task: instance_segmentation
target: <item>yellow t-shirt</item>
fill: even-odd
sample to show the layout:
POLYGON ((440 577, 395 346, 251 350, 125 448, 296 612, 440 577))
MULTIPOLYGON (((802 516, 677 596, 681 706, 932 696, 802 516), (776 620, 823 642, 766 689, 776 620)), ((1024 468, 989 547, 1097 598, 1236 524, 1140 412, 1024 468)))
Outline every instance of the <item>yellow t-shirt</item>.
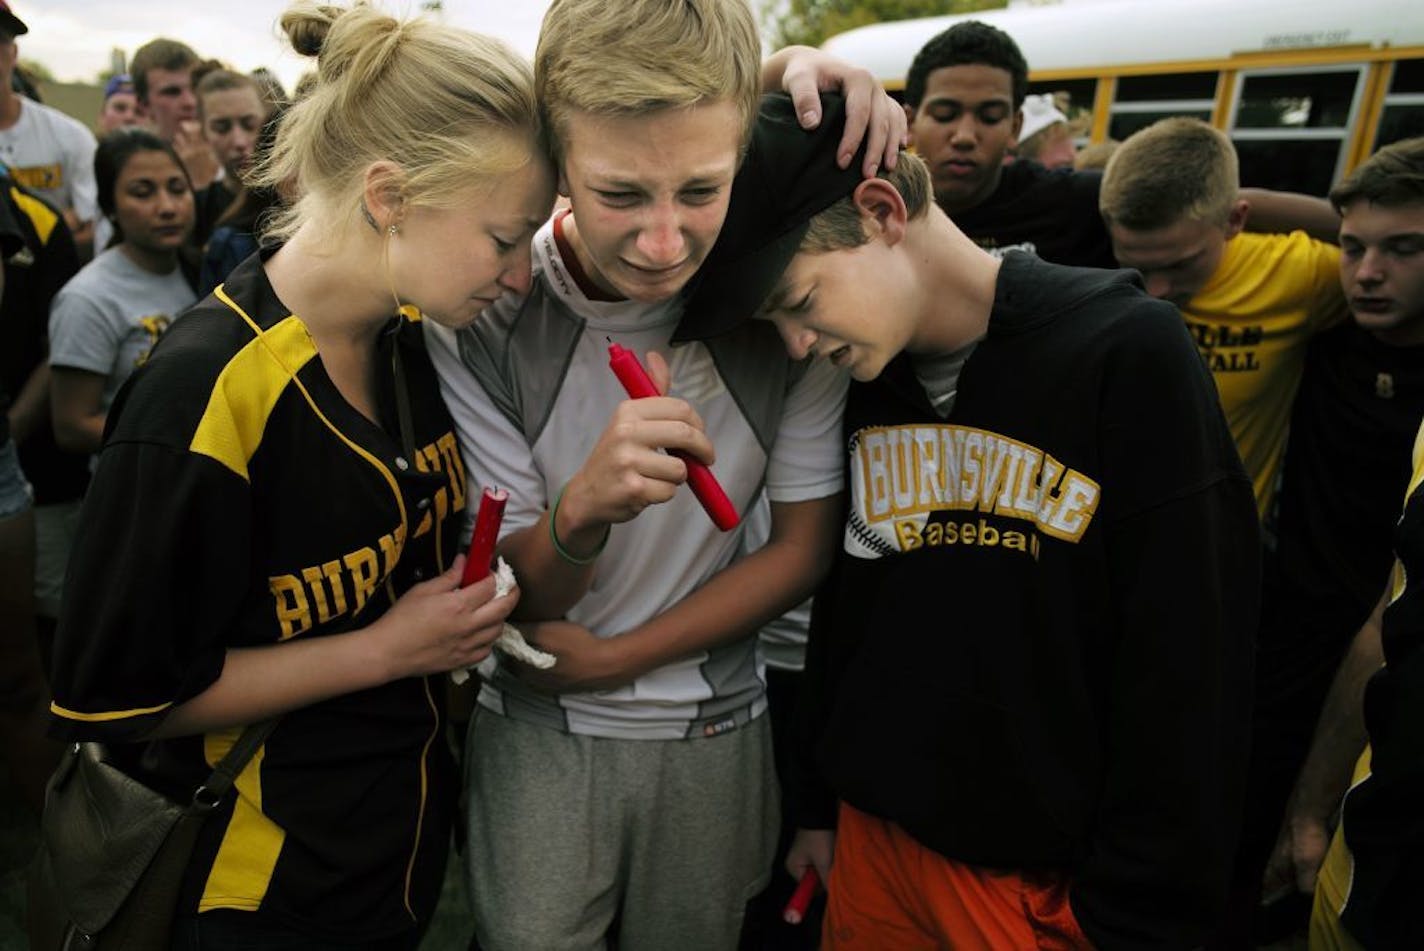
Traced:
POLYGON ((1217 384, 1221 404, 1246 469, 1252 479, 1260 514, 1265 519, 1272 503, 1285 448, 1292 404, 1302 375, 1307 343, 1312 335, 1346 318, 1348 311, 1339 283, 1339 249, 1298 231, 1287 235, 1243 233, 1227 242, 1222 261, 1210 279, 1181 311, 1217 384))

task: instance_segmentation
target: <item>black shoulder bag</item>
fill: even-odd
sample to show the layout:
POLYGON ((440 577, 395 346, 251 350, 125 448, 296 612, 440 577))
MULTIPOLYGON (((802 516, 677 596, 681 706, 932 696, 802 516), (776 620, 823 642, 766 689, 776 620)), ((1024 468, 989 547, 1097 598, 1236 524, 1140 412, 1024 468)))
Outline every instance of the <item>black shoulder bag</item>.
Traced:
POLYGON ((178 896, 202 824, 221 803, 238 776, 275 727, 278 717, 248 727, 187 803, 174 802, 109 763, 105 746, 99 743, 73 743, 48 783, 41 827, 41 842, 29 876, 29 932, 33 951, 65 951, 69 949, 143 951, 167 950, 178 896))

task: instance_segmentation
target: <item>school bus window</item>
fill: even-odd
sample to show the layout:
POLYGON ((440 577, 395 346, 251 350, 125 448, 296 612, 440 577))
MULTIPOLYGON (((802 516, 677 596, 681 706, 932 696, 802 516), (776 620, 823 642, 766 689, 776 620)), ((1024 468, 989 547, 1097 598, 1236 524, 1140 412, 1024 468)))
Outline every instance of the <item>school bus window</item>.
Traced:
POLYGON ((1405 139, 1424 136, 1424 104, 1419 105, 1387 105, 1382 112, 1379 129, 1375 143, 1376 149, 1405 139))
POLYGON ((1213 72, 1198 72, 1127 76, 1118 78, 1108 128, 1108 137, 1121 141, 1137 131, 1161 119, 1176 116, 1187 116, 1209 121, 1213 110, 1218 74, 1213 72))
POLYGON ((1264 70, 1257 72, 1242 71, 1230 132, 1240 158, 1242 184, 1324 195, 1345 168, 1347 137, 1355 117, 1362 90, 1364 70, 1360 64, 1290 70, 1264 70))
POLYGON ((1342 129, 1346 127, 1354 101, 1360 71, 1356 67, 1346 71, 1336 71, 1249 76, 1245 78, 1236 115, 1235 129, 1291 128, 1296 129, 1342 129))
POLYGON ((1234 139, 1239 161, 1241 185, 1247 187, 1267 187, 1275 189, 1324 196, 1336 179, 1342 144, 1334 139, 1312 140, 1246 140, 1234 139))
POLYGON ((1121 77, 1117 79, 1115 99, 1117 103, 1171 100, 1214 100, 1217 90, 1218 72, 1195 72, 1191 73, 1171 73, 1121 77))
POLYGON ((1407 138, 1424 135, 1424 60, 1401 60, 1395 63, 1388 93, 1385 98, 1374 144, 1376 149, 1407 138))
POLYGON ((1168 107, 1149 111, 1137 111, 1125 112, 1115 109, 1109 123, 1108 137, 1120 141, 1124 140, 1133 133, 1162 119, 1179 116, 1186 116, 1200 119, 1204 121, 1211 121, 1211 108, 1196 109, 1168 107))
POLYGON ((1415 59, 1411 60, 1400 60, 1395 63, 1389 91, 1391 95, 1395 94, 1424 93, 1424 59, 1415 59))

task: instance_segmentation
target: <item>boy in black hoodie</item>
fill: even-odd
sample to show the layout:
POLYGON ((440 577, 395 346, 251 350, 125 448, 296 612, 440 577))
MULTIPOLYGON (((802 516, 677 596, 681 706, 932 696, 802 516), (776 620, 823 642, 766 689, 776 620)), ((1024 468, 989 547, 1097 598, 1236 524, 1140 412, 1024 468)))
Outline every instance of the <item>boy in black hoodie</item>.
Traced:
POLYGON ((858 181, 823 159, 816 143, 839 113, 828 98, 821 132, 802 133, 787 100, 767 97, 756 147, 739 174, 727 222, 689 300, 679 337, 710 337, 752 313, 775 324, 793 356, 824 356, 854 377, 845 422, 851 492, 842 552, 815 605, 803 708, 808 765, 829 787, 819 809, 812 796, 790 871, 830 871, 825 947, 1192 947, 1208 937, 1224 899, 1241 806, 1258 582, 1258 530, 1252 492, 1222 417, 1212 382, 1173 307, 1144 295, 1134 274, 1058 267, 1023 253, 996 259, 972 244, 935 205, 924 165, 904 156, 892 177, 858 181))

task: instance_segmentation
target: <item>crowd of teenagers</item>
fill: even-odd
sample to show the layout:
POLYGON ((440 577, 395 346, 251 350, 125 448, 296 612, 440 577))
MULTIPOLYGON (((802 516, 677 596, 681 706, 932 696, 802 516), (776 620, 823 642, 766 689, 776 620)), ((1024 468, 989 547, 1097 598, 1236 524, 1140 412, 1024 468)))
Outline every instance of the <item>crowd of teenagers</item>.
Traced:
POLYGON ((173 925, 173 948, 402 949, 421 944, 453 862, 466 892, 472 949, 1240 949, 1298 932, 1316 949, 1423 948, 1424 596, 1406 585, 1424 538, 1424 139, 1382 147, 1321 198, 1241 188, 1231 140, 1197 119, 1165 118, 1116 145, 1101 170, 1079 169, 1052 100, 1026 96, 1028 65, 1011 37, 981 22, 959 22, 922 47, 897 103, 864 71, 802 46, 765 57, 747 0, 553 0, 531 66, 498 41, 430 20, 297 0, 279 29, 316 68, 290 97, 269 75, 237 73, 168 38, 146 43, 106 88, 99 134, 12 88, 22 19, 0 0, 0 291, 0 737, 11 774, 37 811, 59 742, 102 741, 123 772, 179 800, 201 783, 250 723, 278 720, 198 837, 173 925), (519 585, 461 581, 483 488, 508 491, 499 549, 519 585), (707 464, 739 520, 719 528, 686 483, 707 464), (656 395, 632 399, 608 364, 613 343, 645 363, 656 395), (495 645, 509 623, 555 663, 538 668, 495 645), (826 887, 796 926, 781 911, 812 872, 826 887))

